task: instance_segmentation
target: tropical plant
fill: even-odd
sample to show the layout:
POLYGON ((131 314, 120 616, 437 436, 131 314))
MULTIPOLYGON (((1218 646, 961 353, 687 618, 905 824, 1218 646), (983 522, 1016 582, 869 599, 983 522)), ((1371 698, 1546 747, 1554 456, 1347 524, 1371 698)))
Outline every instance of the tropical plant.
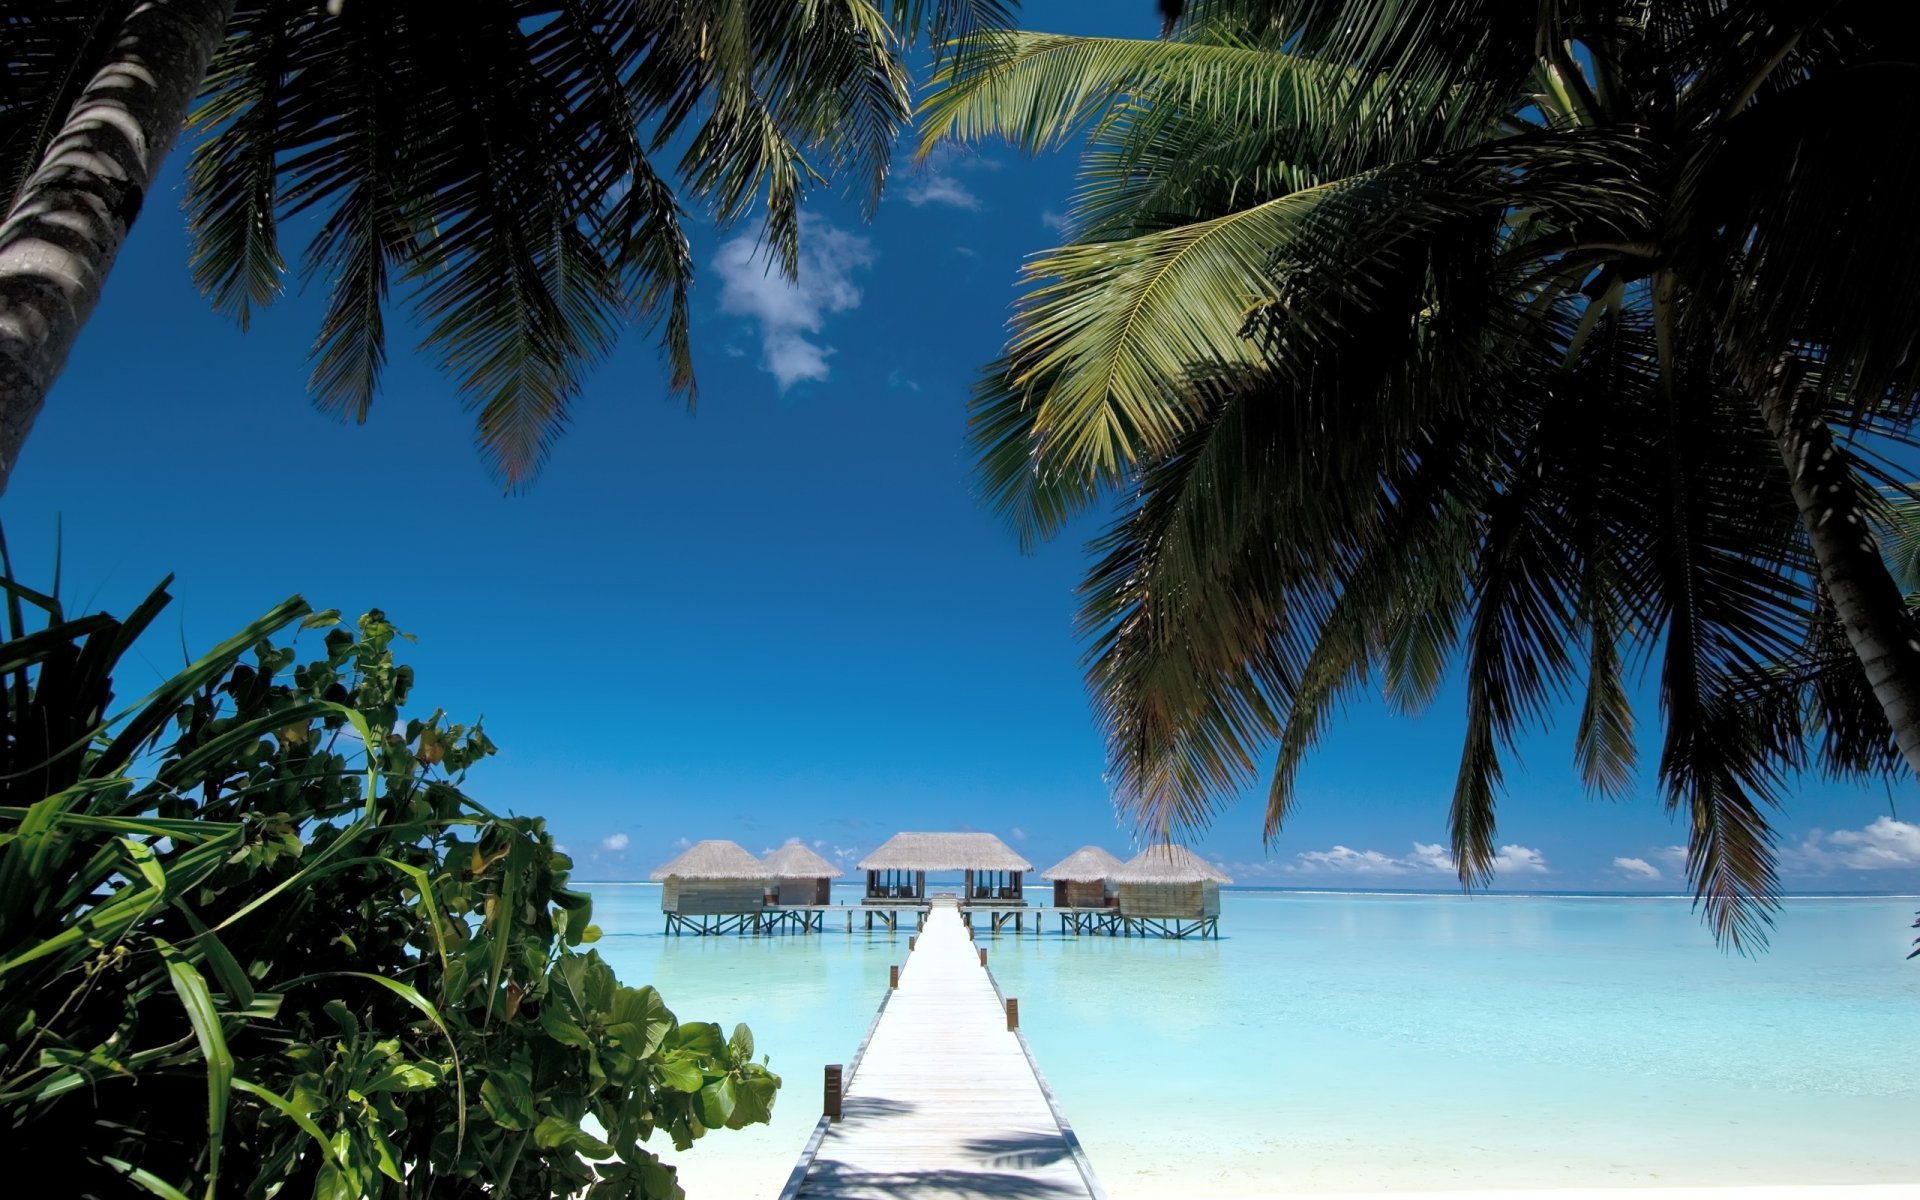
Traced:
POLYGON ((342 0, 41 0, 8 12, 0 132, 9 214, 0 226, 0 490, 197 93, 192 122, 206 133, 188 169, 194 276, 220 309, 241 322, 280 293, 286 274, 279 225, 297 216, 311 231, 299 274, 327 283, 327 306, 312 353, 311 393, 322 409, 364 421, 386 363, 391 291, 403 289, 424 350, 453 378, 476 417, 479 446, 508 486, 527 482, 541 465, 587 372, 609 352, 629 320, 658 328, 673 390, 694 397, 687 305, 693 267, 683 226, 689 201, 731 224, 763 203, 766 236, 789 277, 797 270, 801 197, 814 185, 844 180, 876 203, 909 96, 901 49, 924 29, 937 44, 1007 19, 1003 0, 493 0, 395 5, 342 0))
POLYGON ((1035 152, 1089 131, 1071 244, 1034 260, 1008 349, 979 389, 973 427, 986 491, 1031 542, 1106 496, 1124 503, 1083 590, 1090 678, 1122 805, 1152 825, 1198 824, 1256 778, 1258 757, 1277 746, 1266 806, 1270 838, 1295 804, 1297 770, 1346 697, 1376 676, 1397 708, 1424 707, 1457 662, 1465 678, 1467 731, 1450 816, 1455 863, 1469 885, 1490 873, 1503 764, 1519 734, 1582 693, 1575 757, 1591 791, 1617 796, 1636 778, 1632 681, 1655 664, 1665 728, 1657 771, 1667 803, 1690 818, 1689 872, 1716 932, 1736 946, 1761 938, 1777 883, 1768 813, 1799 769, 1870 774, 1920 765, 1920 634, 1869 535, 1887 475, 1876 448, 1906 437, 1919 408, 1920 232, 1904 212, 1920 162, 1886 150, 1864 114, 1895 102, 1920 46, 1898 6, 1704 0, 1199 1, 1165 42, 988 31, 949 61, 924 106, 924 144, 1000 136, 1035 152))
POLYGON ((495 749, 480 727, 401 717, 414 677, 391 653, 396 631, 376 610, 349 627, 289 599, 129 707, 114 712, 113 672, 169 600, 163 583, 126 618, 65 615, 57 601, 8 580, 11 636, 0 649, 7 689, 0 783, 0 1150, 73 1195, 388 1197, 681 1197, 674 1171, 641 1144, 659 1130, 682 1148, 709 1130, 766 1121, 779 1081, 754 1059, 750 1033, 676 1019, 651 988, 622 986, 593 949, 590 898, 567 887, 568 864, 538 819, 495 816, 460 790, 466 771, 495 749), (293 624, 331 630, 311 660, 268 640, 293 624))

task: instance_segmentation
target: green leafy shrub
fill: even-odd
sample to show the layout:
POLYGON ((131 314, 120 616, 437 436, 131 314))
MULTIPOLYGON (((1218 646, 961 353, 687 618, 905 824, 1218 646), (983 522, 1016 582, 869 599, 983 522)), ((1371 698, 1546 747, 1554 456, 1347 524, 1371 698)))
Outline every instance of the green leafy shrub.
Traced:
POLYGON ((375 610, 350 628, 292 598, 122 712, 113 713, 113 669, 169 600, 164 583, 126 618, 64 616, 58 602, 7 580, 11 634, 0 651, 7 696, 0 773, 0 1156, 45 1165, 63 1194, 269 1197, 680 1197, 673 1170, 640 1144, 661 1130, 681 1149, 709 1130, 767 1121, 779 1080, 754 1060, 749 1031, 677 1020, 651 988, 622 986, 594 950, 589 897, 566 886, 570 866, 538 819, 495 816, 461 791, 465 771, 495 750, 479 727, 400 717, 414 679, 391 655, 396 630, 375 610), (330 629, 310 662, 269 640, 291 627, 330 629), (25 608, 45 614, 29 631, 25 608))

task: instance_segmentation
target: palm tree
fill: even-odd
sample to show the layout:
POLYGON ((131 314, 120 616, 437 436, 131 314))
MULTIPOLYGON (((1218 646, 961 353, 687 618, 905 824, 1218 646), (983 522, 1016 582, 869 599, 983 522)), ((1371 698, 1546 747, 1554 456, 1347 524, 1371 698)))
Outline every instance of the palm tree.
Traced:
POLYGON ((1665 727, 1658 772, 1668 805, 1690 816, 1689 870, 1716 932, 1737 946, 1762 937, 1776 881, 1767 811, 1802 768, 1854 775, 1920 765, 1920 635, 1869 535, 1888 474, 1875 448, 1905 437, 1919 408, 1919 232, 1904 214, 1920 165, 1878 146, 1864 115, 1892 101, 1920 46, 1886 6, 1695 0, 1216 1, 1191 4, 1166 42, 987 32, 950 60, 925 108, 925 143, 999 136, 1035 151, 1090 129, 1071 244, 1035 260, 1009 347, 979 390, 973 420, 985 489, 1030 542, 1115 491, 1124 503, 1083 590, 1090 678, 1122 805, 1155 826, 1199 823, 1256 777, 1258 757, 1275 747, 1266 818, 1272 837, 1295 801, 1295 772, 1345 697, 1377 675, 1395 706, 1424 706, 1457 658, 1465 667, 1467 729, 1450 821, 1462 881, 1488 877, 1504 758, 1519 733, 1582 692, 1575 759, 1593 792, 1621 794, 1635 771, 1630 680, 1656 663, 1665 727))
POLYGON ((385 363, 391 292, 402 289, 423 340, 476 412, 480 447, 510 487, 537 472, 587 371, 610 350, 627 321, 658 327, 673 389, 694 397, 686 297, 693 270, 682 225, 691 201, 727 224, 764 205, 765 233, 786 273, 796 270, 801 197, 812 186, 841 179, 877 199, 910 98, 901 49, 923 30, 938 44, 1007 20, 1002 0, 506 0, 432 0, 395 6, 352 0, 44 0, 0 17, 7 43, 0 86, 0 152, 9 205, 0 233, 0 490, 197 95, 193 124, 206 131, 189 168, 195 279, 240 322, 279 293, 286 275, 278 223, 296 216, 313 229, 299 273, 327 281, 328 305, 313 351, 312 394, 325 409, 364 420, 385 363))

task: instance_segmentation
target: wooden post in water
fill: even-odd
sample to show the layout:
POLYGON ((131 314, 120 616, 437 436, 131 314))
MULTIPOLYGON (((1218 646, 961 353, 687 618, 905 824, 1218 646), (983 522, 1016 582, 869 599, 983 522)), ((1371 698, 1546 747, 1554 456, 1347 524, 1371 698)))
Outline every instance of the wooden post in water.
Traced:
POLYGON ((894 964, 889 967, 889 981, 890 990, 898 988, 899 982, 900 968, 898 964, 894 964))
POLYGON ((988 953, 985 947, 978 948, 979 963, 983 969, 987 966, 988 953))
POLYGON ((823 1113, 828 1118, 837 1122, 842 1115, 843 1079, 843 1068, 841 1064, 827 1064, 824 1071, 824 1094, 823 1113))
POLYGON ((916 947, 917 937, 915 936, 910 936, 908 948, 910 953, 913 952, 916 947))
POLYGON ((1018 998, 1007 997, 1005 1004, 1006 1023, 1008 1031, 1017 1031, 1019 1024, 1018 998))

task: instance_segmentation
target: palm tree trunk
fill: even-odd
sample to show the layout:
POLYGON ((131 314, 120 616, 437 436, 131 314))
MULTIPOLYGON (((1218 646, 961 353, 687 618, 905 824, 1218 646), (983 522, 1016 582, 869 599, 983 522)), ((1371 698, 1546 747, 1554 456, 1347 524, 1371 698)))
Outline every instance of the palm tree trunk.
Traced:
POLYGON ((1786 467, 1794 500, 1811 542, 1820 575, 1908 766, 1920 776, 1920 628, 1886 565, 1862 504, 1861 485, 1846 456, 1838 451, 1828 425, 1795 401, 1796 389, 1776 385, 1764 389, 1761 411, 1786 467))
POLYGON ((0 226, 0 493, 4 491, 25 440, 80 331, 98 301, 105 280, 162 162, 185 122, 190 103, 223 36, 236 0, 146 0, 135 7, 0 226))

